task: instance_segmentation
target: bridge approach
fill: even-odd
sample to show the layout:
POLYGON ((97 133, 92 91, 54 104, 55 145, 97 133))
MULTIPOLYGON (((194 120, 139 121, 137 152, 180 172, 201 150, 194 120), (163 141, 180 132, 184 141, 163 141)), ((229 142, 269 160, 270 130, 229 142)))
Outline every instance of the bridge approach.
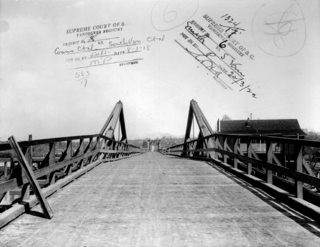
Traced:
POLYGON ((107 120, 100 133, 94 135, 33 140, 16 143, 17 147, 11 142, 0 145, 0 151, 9 150, 13 156, 1 160, 10 164, 0 185, 0 246, 320 246, 320 225, 319 194, 310 190, 310 186, 320 188, 319 179, 314 175, 302 155, 304 146, 320 147, 320 142, 315 142, 275 137, 228 135, 214 133, 196 102, 191 100, 184 143, 170 147, 165 147, 159 152, 144 152, 138 147, 128 144, 122 103, 118 102, 107 120), (294 161, 293 167, 285 167, 281 162, 281 156, 273 148, 275 142, 279 145, 292 145, 294 161), (266 154, 256 153, 252 146, 254 140, 263 140, 267 143, 266 154), (37 146, 47 147, 45 157, 35 157, 34 152, 37 146), (199 130, 198 139, 192 138, 191 131, 196 123, 199 130), (246 150, 240 149, 240 140, 247 143, 246 150), (29 169, 34 176, 28 177, 25 168, 29 169), (45 214, 48 204, 53 213, 45 214), (61 153, 57 153, 57 149, 62 149, 61 153))

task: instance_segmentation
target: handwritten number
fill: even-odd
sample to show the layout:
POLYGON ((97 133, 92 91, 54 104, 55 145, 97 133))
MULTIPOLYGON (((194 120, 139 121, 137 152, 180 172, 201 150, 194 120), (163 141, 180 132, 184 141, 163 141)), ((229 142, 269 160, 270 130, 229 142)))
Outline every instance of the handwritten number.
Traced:
POLYGON ((174 29, 184 24, 184 23, 195 15, 198 9, 199 5, 199 0, 193 0, 191 6, 190 4, 188 9, 182 9, 182 11, 186 11, 190 13, 188 13, 188 17, 182 20, 181 19, 179 13, 181 10, 177 6, 181 1, 176 0, 172 0, 167 4, 162 1, 159 0, 153 7, 151 15, 151 21, 152 25, 156 30, 161 31, 166 31, 174 29), (170 11, 168 9, 171 8, 176 8, 170 11), (158 16, 162 16, 162 18, 157 18, 158 16), (165 7, 162 5, 165 4, 165 7))
POLYGON ((220 49, 221 48, 225 48, 226 47, 225 43, 229 40, 226 40, 222 42, 219 44, 220 49))
POLYGON ((81 82, 82 85, 82 81, 85 85, 84 84, 85 88, 87 84, 87 79, 82 79, 81 82))
POLYGON ((175 11, 173 11, 167 12, 167 8, 169 7, 172 2, 167 5, 163 14, 163 20, 168 23, 173 21, 175 20, 177 16, 177 12, 175 11), (169 19, 168 21, 168 17, 166 20, 166 16, 171 15, 169 14, 174 14, 174 17, 169 19))

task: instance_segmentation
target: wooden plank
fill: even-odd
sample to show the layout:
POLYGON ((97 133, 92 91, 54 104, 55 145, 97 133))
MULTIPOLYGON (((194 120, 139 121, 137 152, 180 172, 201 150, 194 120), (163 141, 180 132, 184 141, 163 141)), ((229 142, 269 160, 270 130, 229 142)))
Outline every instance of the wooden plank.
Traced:
POLYGON ((19 163, 25 174, 29 182, 32 187, 35 194, 39 202, 44 214, 46 218, 51 219, 53 216, 53 212, 42 193, 41 189, 34 175, 32 170, 30 168, 27 161, 24 156, 19 146, 14 137, 15 136, 11 136, 8 140, 11 147, 15 152, 19 161, 19 163))

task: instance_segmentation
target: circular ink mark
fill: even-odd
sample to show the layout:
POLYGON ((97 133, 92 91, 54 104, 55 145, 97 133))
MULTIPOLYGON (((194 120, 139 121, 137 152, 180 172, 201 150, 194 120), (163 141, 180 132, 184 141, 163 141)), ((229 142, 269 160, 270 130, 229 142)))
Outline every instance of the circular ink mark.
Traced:
POLYGON ((0 20, 0 32, 4 32, 8 31, 10 27, 9 28, 9 23, 8 22, 4 20, 0 20))
POLYGON ((254 17, 252 24, 252 32, 254 40, 258 47, 267 54, 278 57, 288 57, 296 54, 304 47, 306 39, 306 32, 305 19, 302 11, 299 5, 295 1, 289 0, 274 0, 263 5, 259 8, 254 17))
POLYGON ((198 9, 199 5, 199 0, 189 0, 186 5, 186 0, 166 0, 164 1, 159 1, 153 6, 151 14, 151 21, 152 25, 156 30, 161 31, 165 31, 173 29, 184 24, 188 20, 194 16, 198 9))

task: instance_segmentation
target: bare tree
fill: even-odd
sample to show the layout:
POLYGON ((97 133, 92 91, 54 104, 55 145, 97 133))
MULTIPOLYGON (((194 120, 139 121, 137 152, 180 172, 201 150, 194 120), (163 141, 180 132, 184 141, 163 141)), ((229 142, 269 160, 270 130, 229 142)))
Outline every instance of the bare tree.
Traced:
MULTIPOLYGON (((318 159, 320 159, 320 148, 316 147, 312 147, 306 146, 304 149, 305 154, 307 155, 307 159, 309 160, 311 169, 316 172, 316 168, 318 159)), ((318 141, 320 141, 320 133, 318 132, 312 131, 308 131, 308 133, 306 137, 307 140, 318 141)))
POLYGON ((233 120, 226 114, 224 114, 221 120, 233 120))

